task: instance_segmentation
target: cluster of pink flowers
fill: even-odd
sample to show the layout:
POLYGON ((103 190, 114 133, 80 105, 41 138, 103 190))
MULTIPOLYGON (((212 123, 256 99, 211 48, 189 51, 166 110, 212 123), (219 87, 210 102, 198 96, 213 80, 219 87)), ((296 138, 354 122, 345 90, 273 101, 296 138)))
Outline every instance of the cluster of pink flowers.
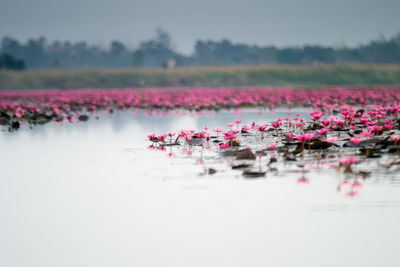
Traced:
MULTIPOLYGON (((205 88, 183 89, 126 89, 122 90, 110 89, 105 90, 21 91, 0 91, 0 112, 7 115, 16 120, 34 121, 37 114, 44 114, 53 120, 64 121, 74 121, 75 115, 79 117, 81 111, 110 110, 114 109, 123 110, 130 108, 153 109, 168 109, 181 108, 193 110, 246 107, 251 106, 267 106, 271 108, 285 105, 290 106, 299 105, 313 107, 317 110, 311 114, 313 121, 326 127, 330 124, 333 129, 341 128, 359 119, 360 122, 372 127, 369 131, 376 133, 381 131, 380 127, 391 130, 394 126, 391 120, 386 119, 383 125, 374 128, 371 118, 378 120, 385 116, 385 112, 399 113, 400 92, 399 87, 393 86, 371 89, 363 88, 354 89, 338 87, 326 89, 308 90, 284 87, 264 87, 235 89, 231 88, 205 88), (375 103, 391 103, 390 107, 380 108, 370 111, 366 114, 357 114, 351 106, 356 105, 365 107, 375 103), (324 120, 324 111, 332 111, 339 110, 342 114, 342 120, 324 120)), ((302 126, 305 122, 297 118, 294 122, 298 126, 302 126)), ((271 126, 278 129, 284 119, 275 123, 271 126)), ((237 119, 233 124, 239 125, 241 121, 237 119)))
MULTIPOLYGON (((242 120, 238 119, 222 127, 218 127, 213 130, 213 134, 208 134, 207 143, 201 142, 206 133, 196 133, 192 131, 185 134, 199 139, 201 145, 207 144, 210 139, 214 138, 213 145, 208 145, 209 149, 215 148, 219 150, 230 149, 234 151, 250 147, 256 143, 265 145, 263 151, 258 151, 256 156, 270 153, 270 155, 281 155, 284 159, 290 153, 290 160, 305 159, 317 165, 323 157, 331 159, 336 159, 336 163, 324 163, 331 168, 342 171, 347 175, 341 186, 349 186, 349 177, 354 180, 346 194, 349 198, 358 196, 361 185, 358 178, 363 175, 359 168, 364 164, 354 165, 360 163, 367 157, 372 159, 379 156, 383 153, 390 153, 400 155, 399 117, 400 107, 397 98, 373 98, 381 93, 387 94, 387 91, 379 91, 375 93, 366 90, 364 96, 356 100, 348 95, 346 100, 338 96, 342 100, 321 102, 317 100, 311 105, 314 109, 310 114, 310 119, 306 120, 298 114, 288 117, 282 117, 272 122, 257 124, 242 125, 242 120), (311 150, 305 156, 305 149, 311 150), (352 104, 346 104, 350 98, 352 104), (232 147, 235 140, 236 147, 232 147), (383 99, 388 102, 379 102, 383 99), (250 138, 251 142, 247 142, 250 138)), ((297 182, 304 184, 309 184, 310 180, 303 175, 297 182)), ((306 168, 315 168, 312 164, 306 168)), ((312 91, 308 93, 312 95, 316 92, 312 91)), ((207 131, 209 127, 203 127, 207 131)), ((235 153, 225 153, 230 155, 235 153)))

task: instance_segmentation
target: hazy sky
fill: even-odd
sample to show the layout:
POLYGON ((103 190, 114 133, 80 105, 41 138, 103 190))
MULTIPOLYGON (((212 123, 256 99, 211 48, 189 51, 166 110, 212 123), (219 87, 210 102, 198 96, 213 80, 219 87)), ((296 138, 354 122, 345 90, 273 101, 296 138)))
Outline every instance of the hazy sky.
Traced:
POLYGON ((380 33, 389 38, 400 31, 400 0, 231 0, 227 1, 209 0, 145 0, 141 1, 127 0, 0 0, 0 36, 9 35, 24 41, 28 38, 42 35, 51 40, 85 40, 94 44, 107 45, 111 39, 117 39, 134 48, 139 42, 154 37, 156 27, 161 27, 171 33, 175 46, 180 52, 191 53, 195 39, 217 39, 228 38, 236 42, 264 45, 271 44, 279 46, 310 44, 337 45, 345 44, 352 46, 377 38, 380 33))

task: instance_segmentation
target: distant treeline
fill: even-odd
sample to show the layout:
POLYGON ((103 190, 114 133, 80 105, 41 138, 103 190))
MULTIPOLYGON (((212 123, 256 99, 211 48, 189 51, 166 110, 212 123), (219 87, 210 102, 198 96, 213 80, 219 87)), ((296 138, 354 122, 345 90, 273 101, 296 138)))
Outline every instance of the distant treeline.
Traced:
POLYGON ((16 58, 12 55, 8 53, 0 53, 0 71, 1 69, 14 70, 22 70, 26 68, 26 64, 24 60, 18 59, 16 58))
POLYGON ((136 49, 130 49, 120 41, 112 41, 109 48, 103 48, 83 42, 55 41, 49 42, 43 37, 28 40, 24 44, 11 37, 3 37, 1 42, 0 53, 9 55, 23 60, 29 69, 62 69, 85 68, 114 68, 137 67, 160 67, 170 60, 176 61, 176 66, 223 66, 248 64, 309 64, 322 63, 326 64, 343 63, 354 63, 395 64, 400 63, 400 34, 392 38, 381 37, 366 44, 355 47, 328 47, 317 45, 307 45, 300 47, 294 47, 278 48, 274 46, 261 46, 242 44, 235 44, 228 40, 216 41, 209 40, 205 41, 198 40, 195 45, 193 54, 189 56, 178 53, 172 44, 171 36, 165 31, 158 29, 154 38, 140 43, 136 49))

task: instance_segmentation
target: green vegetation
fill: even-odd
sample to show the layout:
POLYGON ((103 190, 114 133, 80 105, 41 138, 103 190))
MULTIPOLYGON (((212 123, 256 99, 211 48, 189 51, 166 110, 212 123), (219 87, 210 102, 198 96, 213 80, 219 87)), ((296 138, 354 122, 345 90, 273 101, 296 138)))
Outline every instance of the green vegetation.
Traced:
POLYGON ((0 89, 61 89, 84 88, 127 88, 150 87, 182 87, 205 86, 255 86, 278 85, 293 85, 308 86, 354 84, 362 85, 383 84, 400 84, 400 65, 316 65, 308 66, 276 65, 261 65, 256 66, 216 67, 194 67, 178 68, 170 70, 156 69, 109 69, 105 70, 93 69, 71 70, 39 70, 16 72, 18 71, 0 71, 0 89))
POLYGON ((16 70, 22 70, 26 68, 26 64, 25 61, 16 58, 10 54, 6 53, 1 54, 0 52, 0 71, 1 69, 16 70))

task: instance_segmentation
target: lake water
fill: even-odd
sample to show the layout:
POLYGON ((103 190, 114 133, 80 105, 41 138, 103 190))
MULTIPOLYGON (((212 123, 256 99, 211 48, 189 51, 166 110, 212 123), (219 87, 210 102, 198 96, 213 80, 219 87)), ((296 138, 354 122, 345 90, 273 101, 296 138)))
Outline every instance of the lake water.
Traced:
POLYGON ((289 266, 399 266, 398 252, 400 248, 400 181, 398 172, 370 177, 364 181, 357 197, 347 198, 348 187, 338 188, 342 178, 334 169, 316 170, 306 173, 309 184, 298 184, 297 179, 303 174, 296 172, 268 172, 265 178, 253 179, 243 178, 240 171, 230 169, 230 162, 209 152, 204 154, 202 159, 197 151, 190 157, 177 148, 166 152, 150 150, 146 135, 154 132, 161 134, 174 130, 221 126, 240 118, 245 124, 268 122, 287 115, 286 110, 277 110, 273 113, 263 110, 250 110, 211 112, 198 115, 180 111, 178 115, 147 114, 128 111, 108 117, 101 113, 99 119, 91 118, 88 122, 58 125, 53 123, 31 129, 27 127, 11 134, 4 129, 0 133, 0 159, 2 171, 0 182, 0 266, 98 266, 289 266), (214 175, 203 175, 209 166, 218 170, 214 175))

